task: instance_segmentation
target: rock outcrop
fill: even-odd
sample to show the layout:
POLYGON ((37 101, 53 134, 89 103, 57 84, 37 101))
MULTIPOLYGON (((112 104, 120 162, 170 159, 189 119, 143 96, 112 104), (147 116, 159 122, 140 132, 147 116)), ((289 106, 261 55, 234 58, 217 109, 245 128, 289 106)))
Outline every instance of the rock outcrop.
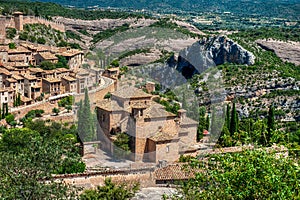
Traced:
POLYGON ((267 40, 258 40, 256 41, 258 45, 262 48, 266 50, 275 52, 277 56, 283 60, 284 61, 293 63, 296 65, 300 65, 300 42, 296 42, 288 41, 288 42, 273 40, 274 39, 269 39, 267 40))
POLYGON ((240 64, 253 65, 255 61, 255 56, 250 52, 246 50, 238 44, 228 38, 224 36, 217 36, 206 39, 207 38, 203 39, 195 43, 191 46, 183 50, 179 54, 176 69, 182 73, 186 78, 190 78, 196 73, 201 73, 207 69, 214 66, 226 63, 233 63, 240 64))

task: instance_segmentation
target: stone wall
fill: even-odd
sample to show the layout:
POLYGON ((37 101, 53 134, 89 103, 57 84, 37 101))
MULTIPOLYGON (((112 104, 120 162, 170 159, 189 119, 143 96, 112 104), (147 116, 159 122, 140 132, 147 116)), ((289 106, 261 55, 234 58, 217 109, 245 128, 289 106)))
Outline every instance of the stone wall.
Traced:
POLYGON ((86 189, 91 188, 95 188, 98 186, 103 186, 104 184, 104 180, 107 178, 111 178, 114 183, 119 184, 125 183, 131 185, 129 184, 139 183, 141 188, 147 187, 151 187, 155 186, 154 174, 152 171, 148 171, 140 172, 132 171, 134 172, 130 172, 127 174, 111 174, 109 173, 105 174, 105 173, 97 175, 71 177, 61 178, 65 183, 74 185, 78 187, 82 187, 86 189))
POLYGON ((74 123, 76 119, 73 113, 68 113, 68 114, 56 116, 51 116, 46 118, 49 119, 52 121, 54 121, 62 123, 74 123))
MULTIPOLYGON (((65 25, 59 22, 58 22, 47 20, 43 18, 31 16, 24 16, 23 19, 23 25, 26 24, 36 24, 34 23, 44 24, 48 26, 49 25, 54 29, 58 30, 62 32, 65 32, 65 25)), ((0 19, 0 25, 1 23, 0 30, 0 34, 1 36, 5 36, 6 34, 6 28, 10 27, 11 28, 18 28, 14 20, 15 17, 9 17, 1 16, 0 19)))
POLYGON ((43 102, 39 102, 37 103, 25 106, 21 106, 16 108, 11 108, 10 112, 15 115, 15 118, 18 119, 19 119, 25 116, 29 111, 33 110, 40 109, 44 110, 45 113, 43 114, 52 114, 52 110, 54 107, 58 107, 57 103, 43 102))
POLYGON ((61 32, 65 32, 65 28, 64 24, 57 22, 52 21, 44 19, 45 18, 38 17, 28 16, 24 16, 23 20, 23 24, 33 24, 37 23, 42 24, 49 26, 50 24, 51 28, 61 31, 61 32))

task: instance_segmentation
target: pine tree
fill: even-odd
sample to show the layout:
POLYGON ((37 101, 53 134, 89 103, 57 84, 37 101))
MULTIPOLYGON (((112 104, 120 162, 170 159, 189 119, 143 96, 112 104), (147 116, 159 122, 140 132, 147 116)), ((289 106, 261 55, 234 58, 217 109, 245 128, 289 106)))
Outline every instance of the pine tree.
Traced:
POLYGON ((233 103, 233 105, 231 113, 230 127, 229 130, 232 136, 235 132, 239 131, 238 130, 238 116, 236 110, 235 103, 233 103))

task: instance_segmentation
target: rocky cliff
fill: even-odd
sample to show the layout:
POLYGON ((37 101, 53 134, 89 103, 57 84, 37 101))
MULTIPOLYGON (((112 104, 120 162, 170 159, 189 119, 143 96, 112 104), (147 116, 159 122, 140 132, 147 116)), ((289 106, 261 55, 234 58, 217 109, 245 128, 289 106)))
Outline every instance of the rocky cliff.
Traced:
POLYGON ((181 51, 180 51, 176 68, 179 71, 187 78, 191 78, 195 73, 201 73, 207 69, 214 66, 226 63, 233 63, 240 64, 253 65, 255 61, 255 56, 250 52, 246 50, 238 44, 228 38, 224 36, 216 36, 209 38, 205 38, 195 43, 191 46, 181 51))

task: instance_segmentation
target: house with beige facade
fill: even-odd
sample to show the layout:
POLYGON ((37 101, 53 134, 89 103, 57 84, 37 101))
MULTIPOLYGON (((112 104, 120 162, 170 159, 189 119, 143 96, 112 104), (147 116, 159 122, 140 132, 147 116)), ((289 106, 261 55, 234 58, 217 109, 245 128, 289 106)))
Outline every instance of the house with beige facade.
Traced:
POLYGON ((136 161, 149 162, 153 162, 157 163, 160 160, 165 160, 171 162, 178 160, 181 155, 195 151, 196 137, 198 123, 186 116, 186 110, 179 110, 177 115, 166 111, 164 107, 152 100, 152 95, 133 87, 125 87, 112 93, 110 99, 103 100, 96 105, 97 113, 97 117, 99 124, 100 130, 98 134, 102 149, 112 154, 114 153, 114 148, 116 148, 113 144, 114 136, 116 133, 125 132, 130 138, 130 144, 132 155, 130 159, 136 161))
MULTIPOLYGON (((0 88, 0 105, 6 105, 6 103, 9 107, 13 106, 14 98, 15 98, 14 94, 15 94, 13 89, 9 87, 5 87, 7 88, 0 88)), ((2 107, 1 108, 2 110, 2 107)))
POLYGON ((44 78, 42 82, 42 90, 44 93, 52 95, 52 96, 62 94, 65 92, 63 85, 62 87, 61 79, 55 78, 44 78))

